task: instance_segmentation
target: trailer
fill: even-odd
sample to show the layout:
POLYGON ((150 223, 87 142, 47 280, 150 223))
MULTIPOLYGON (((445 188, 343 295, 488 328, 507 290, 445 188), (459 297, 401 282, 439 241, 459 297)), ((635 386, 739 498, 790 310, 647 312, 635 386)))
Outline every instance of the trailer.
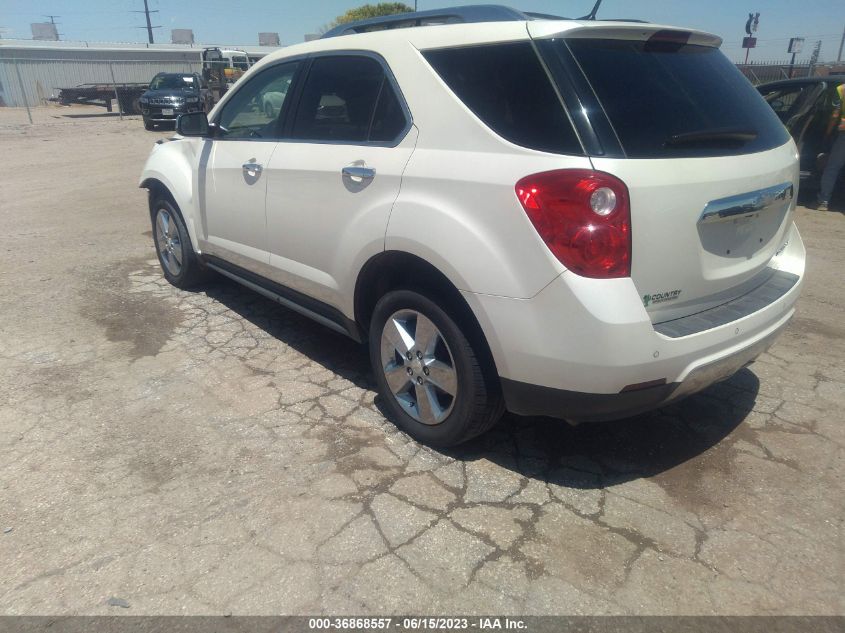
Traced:
POLYGON ((60 88, 58 97, 50 99, 64 105, 77 104, 96 105, 105 107, 109 113, 113 111, 113 101, 117 98, 121 114, 142 114, 139 100, 141 96, 148 88, 149 83, 123 83, 118 85, 108 84, 93 84, 83 84, 70 88, 60 88))
MULTIPOLYGON (((111 113, 113 109, 113 102, 116 98, 122 114, 141 115, 140 97, 149 88, 149 83, 119 83, 119 84, 105 83, 85 83, 74 87, 58 88, 58 97, 50 99, 63 105, 80 104, 103 106, 111 113)), ((199 51, 202 68, 202 78, 207 83, 213 99, 213 103, 217 102, 226 92, 249 68, 251 64, 247 52, 237 49, 212 47, 199 51)))

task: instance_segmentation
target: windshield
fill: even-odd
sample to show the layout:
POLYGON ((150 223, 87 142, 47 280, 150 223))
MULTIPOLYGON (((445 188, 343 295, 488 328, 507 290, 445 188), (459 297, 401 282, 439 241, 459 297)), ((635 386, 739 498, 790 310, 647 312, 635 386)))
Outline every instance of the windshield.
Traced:
POLYGON ((195 83, 195 78, 191 75, 169 74, 163 74, 155 77, 150 86, 150 90, 176 90, 184 88, 187 89, 196 88, 195 83))
POLYGON ((788 133, 772 110, 748 81, 717 48, 687 44, 657 45, 648 41, 573 38, 555 41, 555 47, 569 47, 600 101, 628 157, 649 158, 734 155, 768 150, 788 142, 788 133))

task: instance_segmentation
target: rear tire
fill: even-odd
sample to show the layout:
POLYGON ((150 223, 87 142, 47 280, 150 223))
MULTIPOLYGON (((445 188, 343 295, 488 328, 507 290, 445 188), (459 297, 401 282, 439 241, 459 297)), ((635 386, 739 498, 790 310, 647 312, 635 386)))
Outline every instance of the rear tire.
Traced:
POLYGON ((209 272, 201 264, 193 250, 189 234, 177 205, 169 197, 160 196, 153 200, 151 207, 152 231, 158 258, 165 278, 173 285, 182 289, 187 289, 208 280, 209 272))
POLYGON ((370 358, 379 392, 389 416, 396 426, 420 442, 439 447, 455 446, 489 430, 501 417, 504 407, 499 389, 489 371, 484 371, 480 355, 464 334, 457 320, 432 299, 415 291, 402 289, 388 292, 376 304, 370 324, 369 339, 370 358))

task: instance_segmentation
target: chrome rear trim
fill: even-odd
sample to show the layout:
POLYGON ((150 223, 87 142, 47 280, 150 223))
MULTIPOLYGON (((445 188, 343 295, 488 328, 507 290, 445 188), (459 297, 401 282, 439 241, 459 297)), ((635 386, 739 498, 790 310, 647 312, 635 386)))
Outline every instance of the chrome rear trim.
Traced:
POLYGON ((794 193, 793 183, 786 182, 771 187, 711 201, 706 205, 697 223, 702 224, 722 221, 736 218, 740 216, 749 217, 774 206, 780 207, 792 200, 794 193))

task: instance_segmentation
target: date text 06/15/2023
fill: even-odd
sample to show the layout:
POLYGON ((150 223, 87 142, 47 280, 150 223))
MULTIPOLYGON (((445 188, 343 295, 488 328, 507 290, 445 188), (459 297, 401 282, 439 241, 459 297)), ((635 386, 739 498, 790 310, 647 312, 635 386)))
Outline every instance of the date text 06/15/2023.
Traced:
POLYGON ((527 630, 527 625, 523 620, 512 618, 486 617, 467 618, 463 617, 406 617, 402 618, 356 617, 342 618, 310 618, 308 622, 309 630, 370 631, 395 629, 413 631, 421 630, 440 631, 467 630, 473 629, 480 630, 527 630))

